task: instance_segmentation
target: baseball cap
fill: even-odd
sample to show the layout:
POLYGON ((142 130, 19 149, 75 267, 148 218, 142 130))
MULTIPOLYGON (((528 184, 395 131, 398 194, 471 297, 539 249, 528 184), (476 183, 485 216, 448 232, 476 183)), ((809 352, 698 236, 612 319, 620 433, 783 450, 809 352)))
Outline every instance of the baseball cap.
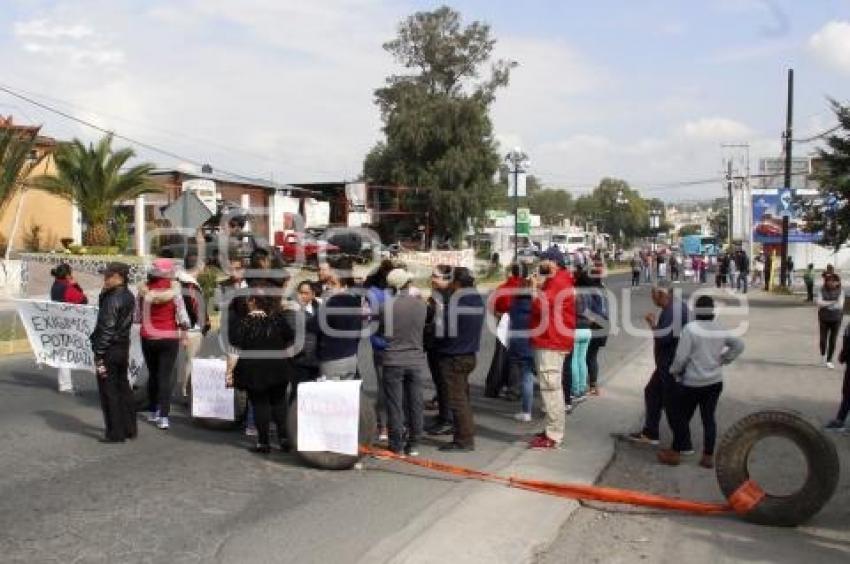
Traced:
POLYGON ((99 269, 99 271, 102 275, 107 276, 114 274, 118 274, 122 277, 125 282, 129 279, 129 267, 126 263, 118 262, 109 262, 104 266, 99 269))
POLYGON ((387 285, 396 289, 401 289, 413 279, 413 275, 404 269, 397 268, 390 271, 387 276, 387 285))
POLYGON ((543 252, 540 256, 540 260, 547 260, 555 262, 558 266, 563 268, 566 264, 566 260, 564 255, 558 247, 553 246, 543 252))

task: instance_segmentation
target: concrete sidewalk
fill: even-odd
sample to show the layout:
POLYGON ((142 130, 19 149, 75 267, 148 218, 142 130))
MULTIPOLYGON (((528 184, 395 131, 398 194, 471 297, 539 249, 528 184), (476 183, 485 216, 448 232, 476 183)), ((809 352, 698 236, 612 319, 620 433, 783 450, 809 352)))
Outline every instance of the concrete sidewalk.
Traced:
MULTIPOLYGON (((424 563, 428 562, 511 563, 531 561, 556 539, 561 526, 579 506, 578 502, 495 485, 466 480, 458 482, 453 489, 422 512, 399 533, 378 544, 359 561, 368 562, 424 563)), ((614 456, 615 442, 610 434, 633 428, 643 413, 642 388, 653 367, 652 347, 642 347, 615 372, 602 389, 602 395, 579 405, 567 419, 566 435, 563 449, 556 451, 531 451, 525 442, 515 443, 488 467, 478 469, 502 475, 554 481, 593 484, 614 456)), ((539 419, 529 426, 529 435, 542 427, 539 419)))
MULTIPOLYGON (((731 562, 850 562, 850 477, 846 471, 850 463, 850 434, 832 434, 843 470, 835 496, 807 525, 793 529, 763 527, 749 524, 733 516, 712 518, 591 504, 574 513, 557 540, 540 561, 544 564, 566 562, 625 562, 638 561, 676 563, 683 561, 698 563, 731 562)), ((840 399, 843 368, 830 371, 820 364, 816 308, 795 296, 777 296, 758 291, 749 297, 748 330, 743 337, 747 348, 739 360, 724 371, 724 389, 718 408, 719 436, 743 416, 762 409, 776 408, 793 409, 820 426, 834 416, 840 399)), ((603 485, 655 492, 707 501, 723 501, 714 472, 697 467, 698 457, 686 458, 680 467, 665 467, 655 461, 655 450, 622 443, 617 446, 615 459, 598 481, 603 485)), ((753 449, 749 462, 750 476, 768 492, 780 495, 798 490, 807 469, 801 454, 786 440, 776 438, 764 440, 753 449)), ((692 435, 697 449, 702 446, 702 428, 697 415, 692 422, 692 435)), ((732 320, 721 313, 724 324, 732 320)), ((663 445, 669 438, 669 433, 663 434, 663 445)))

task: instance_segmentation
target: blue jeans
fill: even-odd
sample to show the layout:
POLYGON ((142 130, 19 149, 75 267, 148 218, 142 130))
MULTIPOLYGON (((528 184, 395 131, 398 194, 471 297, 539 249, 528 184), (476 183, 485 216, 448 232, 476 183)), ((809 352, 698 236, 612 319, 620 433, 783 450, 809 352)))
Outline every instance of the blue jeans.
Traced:
POLYGON ((581 396, 588 392, 588 368, 586 358, 592 335, 591 329, 579 328, 575 330, 575 336, 574 345, 571 362, 572 380, 571 392, 573 396, 581 396))
POLYGON ((510 368, 513 381, 518 381, 520 385, 521 397, 521 412, 530 414, 532 413, 534 396, 534 379, 535 373, 534 360, 530 358, 525 359, 511 359, 511 364, 510 368))

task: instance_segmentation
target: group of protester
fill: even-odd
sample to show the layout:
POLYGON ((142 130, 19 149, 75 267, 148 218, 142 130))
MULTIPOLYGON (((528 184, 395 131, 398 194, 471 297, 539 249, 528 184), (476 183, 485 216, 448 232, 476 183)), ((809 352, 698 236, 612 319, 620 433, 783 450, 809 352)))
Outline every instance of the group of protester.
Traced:
MULTIPOLYGON (((222 307, 221 334, 228 358, 227 383, 247 393, 257 434, 256 452, 271 452, 271 423, 275 424, 280 448, 286 451, 286 407, 296 398, 298 383, 325 378, 335 380, 359 378, 358 355, 364 334, 369 334, 377 381, 378 434, 394 452, 415 457, 424 434, 452 437, 439 450, 464 453, 475 449, 475 431, 468 379, 477 365, 485 315, 507 316, 506 349, 509 376, 505 384, 509 395, 519 400, 518 422, 532 422, 536 378, 543 405, 543 429, 529 441, 533 449, 557 449, 564 440, 565 417, 576 403, 598 394, 599 352, 606 342, 610 316, 602 264, 595 260, 584 267, 568 265, 566 257, 555 247, 543 252, 533 274, 523 265, 513 265, 509 278, 485 302, 468 268, 439 266, 432 271, 429 297, 413 285, 413 274, 387 260, 363 282, 355 283, 350 263, 320 264, 317 280, 297 283, 293 300, 285 297, 289 284, 285 271, 273 268, 268 253, 258 248, 247 263, 254 276, 246 276, 244 261, 234 258, 226 268, 229 277, 218 286, 216 302, 222 307), (436 396, 428 402, 423 396, 424 382, 432 379, 436 396), (437 413, 426 426, 424 413, 430 408, 437 413)), ((181 348, 187 353, 180 390, 187 394, 192 362, 210 325, 201 288, 193 274, 194 256, 181 269, 173 259, 158 257, 135 295, 128 289, 129 267, 118 262, 106 266, 97 325, 91 337, 108 442, 122 442, 137 435, 135 405, 126 377, 131 324, 140 322, 142 349, 148 369, 148 421, 168 430, 175 362, 181 348)), ((644 429, 629 436, 634 441, 658 444, 661 413, 665 412, 675 438, 670 449, 659 452, 661 462, 675 464, 692 449, 688 423, 699 406, 705 430, 702 465, 711 466, 716 433, 714 414, 722 389, 721 366, 732 361, 744 349, 741 341, 725 333, 714 320, 714 302, 705 295, 697 300, 694 321, 686 305, 674 296, 670 282, 662 278, 653 285, 652 300, 662 311, 645 319, 654 330, 656 368, 645 389, 646 419, 644 429)), ((830 367, 838 328, 828 311, 842 308, 839 277, 827 272, 819 299, 822 355, 830 367)), ((50 296, 59 301, 85 304, 85 296, 65 264, 54 270, 55 282, 50 296)), ((846 377, 843 404, 837 420, 843 426, 849 395, 846 377)))

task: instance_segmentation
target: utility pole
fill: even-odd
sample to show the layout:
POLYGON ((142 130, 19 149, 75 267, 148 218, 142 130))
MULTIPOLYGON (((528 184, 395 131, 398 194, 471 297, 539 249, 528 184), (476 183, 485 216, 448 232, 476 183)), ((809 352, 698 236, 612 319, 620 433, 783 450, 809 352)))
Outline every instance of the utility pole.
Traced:
POLYGON ((733 186, 732 168, 733 167, 731 158, 727 160, 727 172, 726 177, 727 181, 728 201, 727 228, 727 234, 728 252, 732 252, 733 238, 733 192, 732 194, 733 186))
POLYGON ((509 166, 509 174, 513 174, 513 191, 510 190, 510 179, 509 182, 509 196, 512 196, 513 202, 514 224, 514 250, 513 261, 518 263, 518 212, 519 190, 519 177, 520 173, 525 173, 525 169, 529 164, 528 156, 517 147, 505 156, 505 161, 509 166))
MULTIPOLYGON (((793 108, 793 69, 788 69, 787 113, 786 113, 785 150, 784 190, 791 190, 792 166, 792 150, 793 108)), ((782 219, 782 232, 780 250, 781 253, 780 284, 783 288, 787 286, 788 270, 788 253, 789 219, 787 212, 782 219)))

